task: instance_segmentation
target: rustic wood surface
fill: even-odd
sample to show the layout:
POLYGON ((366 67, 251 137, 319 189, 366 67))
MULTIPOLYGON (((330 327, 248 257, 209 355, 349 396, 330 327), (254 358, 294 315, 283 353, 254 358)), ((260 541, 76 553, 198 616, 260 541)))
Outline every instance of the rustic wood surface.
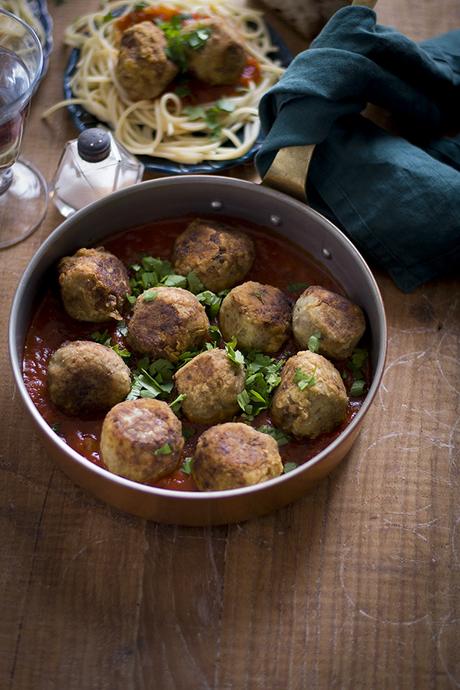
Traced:
MULTIPOLYGON (((52 207, 44 224, 29 240, 0 253, 2 342, 0 353, 2 429, 0 459, 0 537, 1 543, 0 688, 13 690, 242 689, 278 690, 316 688, 383 689, 460 687, 460 507, 460 383, 459 378, 460 284, 451 279, 430 284, 410 295, 402 295, 385 276, 377 274, 389 318, 389 354, 383 384, 355 447, 338 471, 303 500, 268 517, 229 527, 191 528, 160 526, 116 512, 73 485, 47 458, 17 398, 9 368, 6 338, 8 313, 15 286, 30 257, 61 218, 52 207)), ((77 15, 97 6, 97 1, 81 0, 50 7, 55 21, 55 47, 48 74, 34 100, 23 151, 50 180, 64 142, 75 135, 66 112, 57 113, 48 126, 40 120, 40 112, 61 97, 62 68, 67 54, 61 39, 64 26, 77 15)), ((379 19, 419 39, 460 26, 459 0, 379 0, 379 19)), ((294 50, 302 49, 304 40, 273 19, 294 50)), ((252 177, 251 167, 234 173, 252 177)))

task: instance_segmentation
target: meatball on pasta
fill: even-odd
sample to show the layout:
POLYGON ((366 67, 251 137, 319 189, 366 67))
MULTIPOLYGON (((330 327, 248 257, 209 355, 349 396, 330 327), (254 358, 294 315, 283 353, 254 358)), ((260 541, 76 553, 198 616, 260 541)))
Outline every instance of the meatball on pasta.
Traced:
POLYGON ((126 294, 131 292, 127 270, 120 260, 102 247, 92 249, 82 248, 72 256, 62 258, 58 267, 61 295, 64 306, 68 314, 73 318, 80 321, 101 322, 113 319, 122 320, 121 312, 126 294))
POLYGON ((208 38, 199 49, 190 48, 187 55, 189 68, 199 79, 212 85, 229 85, 238 83, 246 63, 246 53, 244 48, 230 28, 217 18, 208 18, 194 21, 185 25, 184 34, 195 32, 199 30, 208 33, 208 38))
POLYGON ((315 334, 319 335, 319 352, 334 359, 343 359, 348 358, 365 331, 365 319, 361 308, 342 295, 337 294, 319 286, 310 286, 301 295, 294 306, 292 321, 294 336, 299 345, 304 348, 308 347, 308 342, 311 336, 315 334))
POLYGON ((204 308, 193 294, 182 288, 164 287, 155 287, 145 291, 137 298, 128 328, 128 342, 135 351, 141 354, 145 354, 153 358, 164 358, 176 362, 183 352, 196 349, 203 345, 208 335, 209 329, 209 322, 204 308))
POLYGON ((266 353, 275 353, 280 349, 290 333, 291 311, 289 301, 280 289, 272 286, 249 281, 232 289, 222 302, 219 317, 220 327, 225 340, 230 340, 235 337, 240 348, 246 350, 254 350, 266 353))
POLYGON ((174 267, 177 273, 186 275, 193 270, 207 289, 217 292, 232 287, 242 280, 250 269, 254 260, 254 245, 251 239, 245 234, 231 228, 223 223, 212 220, 195 219, 189 224, 184 232, 176 239, 173 257, 174 267))
POLYGON ((51 356, 48 366, 47 379, 48 389, 51 400, 64 413, 75 416, 105 410, 125 399, 129 392, 131 387, 130 371, 119 355, 110 348, 91 341, 74 341, 63 345, 51 356))
POLYGON ((130 99, 134 101, 153 99, 161 94, 179 71, 177 66, 168 58, 166 52, 167 42, 164 34, 152 21, 145 21, 131 26, 123 32, 115 71, 117 79, 130 99))
POLYGON ((191 422, 203 424, 213 424, 229 420, 239 411, 237 396, 244 390, 245 382, 245 374, 244 367, 231 361, 223 349, 213 349, 197 356, 177 371, 174 378, 178 393, 186 396, 182 403, 182 410, 184 414, 191 422))
POLYGON ((102 457, 109 470, 117 474, 139 482, 155 481, 173 472, 179 464, 184 443, 180 422, 166 402, 146 398, 122 402, 111 409, 104 419, 101 437, 101 449, 102 457))
POLYGON ((274 395, 271 406, 271 412, 274 423, 284 431, 298 437, 316 438, 320 434, 331 431, 339 425, 346 417, 348 399, 341 375, 329 360, 320 355, 307 351, 300 351, 286 362, 281 375, 281 382, 274 395))
POLYGON ((248 486, 266 481, 283 473, 283 467, 277 443, 271 436, 260 432, 245 424, 231 422, 212 427, 203 433, 198 440, 194 457, 192 473, 198 488, 202 490, 213 491, 231 489, 248 486))

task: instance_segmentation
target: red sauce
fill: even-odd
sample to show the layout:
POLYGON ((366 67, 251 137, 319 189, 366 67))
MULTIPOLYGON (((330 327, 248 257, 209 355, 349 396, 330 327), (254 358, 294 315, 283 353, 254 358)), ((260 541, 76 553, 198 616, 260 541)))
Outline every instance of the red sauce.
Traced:
MULTIPOLYGON (((99 441, 104 414, 82 418, 66 416, 55 407, 48 396, 46 380, 48 359, 66 340, 91 339, 91 333, 107 330, 113 341, 125 346, 123 337, 116 333, 116 323, 95 324, 75 321, 66 314, 61 303, 56 276, 50 279, 50 286, 37 308, 26 338, 23 363, 23 377, 31 398, 44 419, 74 450, 101 467, 105 467, 99 453, 99 441)), ((228 223, 249 233, 255 242, 257 260, 245 279, 273 285, 283 290, 293 304, 302 290, 293 293, 286 290, 291 283, 317 284, 343 294, 343 289, 325 269, 314 261, 311 256, 293 244, 262 228, 245 224, 244 228, 234 221, 226 219, 228 223)), ((184 230, 190 219, 168 221, 160 221, 124 232, 105 242, 104 246, 129 266, 145 254, 170 259, 175 238, 184 230)), ((346 420, 337 429, 314 440, 293 441, 279 448, 283 462, 303 463, 316 455, 339 435, 357 413, 363 401, 357 398, 350 401, 346 420)), ((196 489, 193 478, 178 470, 153 485, 164 488, 190 491, 196 489)), ((208 427, 193 424, 184 419, 183 427, 189 437, 185 442, 184 457, 192 456, 198 437, 208 427)), ((291 337, 277 356, 287 358, 299 350, 291 337)), ((252 424, 256 427, 271 423, 269 411, 260 414, 252 424)), ((345 362, 334 362, 340 372, 345 372, 345 362)), ((344 379, 347 389, 352 384, 350 375, 344 379)), ((368 382, 371 375, 367 372, 368 382)))
MULTIPOLYGON (((247 87, 251 81, 258 84, 261 78, 260 65, 255 57, 247 54, 246 64, 237 83, 233 85, 214 86, 204 82, 188 74, 178 77, 168 86, 168 90, 173 91, 180 86, 184 87, 184 78, 189 94, 181 98, 185 105, 196 105, 206 103, 212 103, 222 98, 237 95, 239 87, 247 87)), ((179 10, 162 6, 137 9, 124 15, 115 22, 117 28, 122 32, 136 24, 145 21, 156 21, 169 22, 173 17, 182 14, 179 10)), ((197 13, 189 13, 192 20, 196 20, 210 18, 206 15, 197 13)), ((184 20, 184 25, 190 20, 184 20)))

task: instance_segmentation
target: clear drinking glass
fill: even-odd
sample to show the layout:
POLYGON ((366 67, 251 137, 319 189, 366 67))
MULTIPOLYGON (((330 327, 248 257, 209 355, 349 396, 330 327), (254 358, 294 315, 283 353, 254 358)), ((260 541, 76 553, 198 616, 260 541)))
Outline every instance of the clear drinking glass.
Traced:
POLYGON ((4 10, 0 10, 0 249, 15 244, 28 236, 39 226, 45 214, 47 205, 47 186, 41 174, 29 163, 23 160, 17 160, 19 154, 25 120, 30 100, 41 76, 43 61, 42 49, 37 35, 24 21, 4 10))

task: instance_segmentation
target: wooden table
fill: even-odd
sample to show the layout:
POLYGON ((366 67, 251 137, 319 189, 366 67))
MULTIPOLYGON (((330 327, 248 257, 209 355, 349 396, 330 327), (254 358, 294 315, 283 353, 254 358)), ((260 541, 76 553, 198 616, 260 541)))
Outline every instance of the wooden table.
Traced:
MULTIPOLYGON (((460 477, 460 384, 458 372, 460 321, 459 282, 444 279, 407 295, 401 294, 385 276, 377 274, 389 318, 389 354, 383 385, 355 447, 338 471, 302 500, 268 517, 233 526, 201 529, 156 525, 116 512, 73 485, 47 458, 17 398, 10 373, 6 343, 6 322, 15 285, 34 251, 61 219, 52 206, 42 227, 25 242, 0 254, 2 277, 1 299, 2 345, 0 357, 2 430, 0 462, 1 492, 0 534, 1 541, 0 688, 15 690, 243 689, 280 690, 315 688, 348 688, 352 690, 460 687, 460 510, 458 502, 460 477)), ((55 20, 55 48, 48 74, 33 103, 24 150, 50 180, 64 142, 76 135, 65 111, 54 116, 50 127, 38 119, 45 107, 61 98, 61 74, 66 54, 61 41, 63 27, 78 14, 97 6, 96 0, 50 6, 55 20)), ((460 26, 459 0, 380 0, 379 21, 398 27, 417 40, 460 26)), ((278 27, 295 51, 305 42, 278 22, 278 27)))

